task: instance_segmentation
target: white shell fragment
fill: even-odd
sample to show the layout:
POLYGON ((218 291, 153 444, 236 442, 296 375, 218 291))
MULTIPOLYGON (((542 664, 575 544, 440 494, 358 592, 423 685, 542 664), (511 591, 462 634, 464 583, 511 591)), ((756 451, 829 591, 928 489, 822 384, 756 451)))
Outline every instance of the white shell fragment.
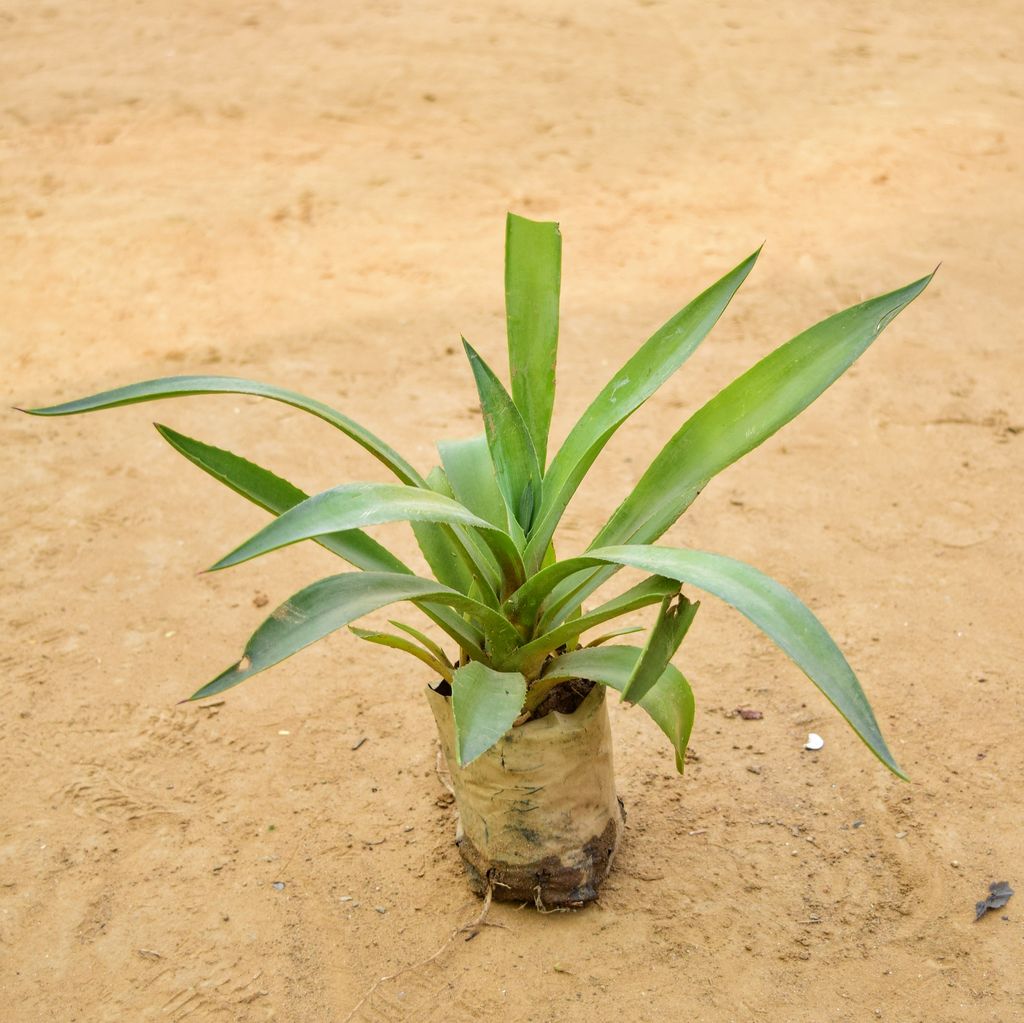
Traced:
POLYGON ((806 744, 804 748, 808 750, 820 750, 824 745, 824 741, 822 737, 815 733, 809 733, 806 744))

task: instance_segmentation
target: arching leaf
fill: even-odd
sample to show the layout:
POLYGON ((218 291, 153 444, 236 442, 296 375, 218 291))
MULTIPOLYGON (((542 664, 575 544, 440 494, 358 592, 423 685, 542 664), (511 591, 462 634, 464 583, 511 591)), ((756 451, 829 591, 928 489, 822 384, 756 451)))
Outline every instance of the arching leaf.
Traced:
POLYGON ((538 565, 564 511, 590 467, 621 424, 630 416, 676 371, 709 333, 752 268, 759 254, 757 250, 663 325, 618 371, 586 410, 556 454, 545 476, 543 498, 527 550, 526 561, 532 572, 538 565))
MULTIPOLYGON (((405 600, 444 605, 474 617, 488 635, 500 646, 510 650, 517 640, 502 618, 490 608, 432 580, 401 574, 356 572, 332 576, 314 583, 300 591, 273 612, 250 638, 241 659, 195 693, 190 699, 198 700, 220 693, 273 666, 323 637, 384 606, 405 600)), ((486 662, 488 655, 476 645, 472 635, 468 633, 459 640, 474 657, 486 662)))
POLYGON ((324 403, 287 389, 234 377, 220 376, 179 376, 140 382, 49 407, 26 410, 29 414, 41 416, 63 416, 112 408, 166 398, 205 394, 243 394, 269 398, 309 412, 336 427, 381 461, 404 483, 424 487, 425 482, 412 466, 395 451, 359 424, 324 403))
POLYGON ((509 579, 522 579, 523 570, 518 551, 506 533, 474 515, 454 500, 428 490, 391 484, 354 483, 336 487, 310 498, 286 512, 214 565, 211 570, 224 569, 298 541, 323 534, 356 527, 400 521, 440 522, 477 528, 509 579))
MULTIPOLYGON (((309 496, 300 489, 266 469, 230 452, 197 441, 157 423, 158 432, 181 454, 198 467, 259 507, 278 515, 303 502, 309 496)), ((315 537, 314 541, 355 566, 367 571, 412 573, 411 569, 375 540, 358 530, 347 531, 315 537)), ((479 630, 447 608, 439 606, 416 605, 455 641, 469 632, 477 645, 483 640, 479 630)))

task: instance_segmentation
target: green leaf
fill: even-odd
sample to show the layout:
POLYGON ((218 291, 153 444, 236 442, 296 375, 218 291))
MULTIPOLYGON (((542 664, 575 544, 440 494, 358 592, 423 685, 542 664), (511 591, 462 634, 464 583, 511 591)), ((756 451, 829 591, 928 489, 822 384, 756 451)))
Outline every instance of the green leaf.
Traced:
POLYGON ((519 648, 514 657, 513 666, 532 678, 540 668, 546 656, 595 626, 646 606, 661 602, 665 597, 678 591, 678 584, 675 580, 657 577, 646 579, 618 596, 540 636, 519 648))
MULTIPOLYGON (((162 436, 180 453, 201 469, 259 507, 278 516, 308 498, 303 491, 269 471, 233 453, 202 443, 159 424, 154 424, 162 436)), ((411 569, 370 537, 357 529, 313 538, 317 543, 356 566, 367 571, 412 573, 411 569)), ((421 610, 451 637, 457 641, 469 631, 479 644, 481 637, 476 627, 458 618, 449 608, 419 606, 421 610)))
MULTIPOLYGON (((491 603, 501 584, 496 563, 478 537, 446 524, 440 524, 434 521, 412 521, 411 526, 418 545, 434 576, 442 583, 468 595, 476 581, 478 593, 491 603)), ((427 484, 433 492, 451 498, 452 492, 443 470, 436 467, 427 475, 427 484)))
POLYGON ((535 508, 541 501, 541 473, 535 449, 526 425, 520 413, 498 378, 464 338, 463 343, 475 377, 484 420, 485 432, 498 486, 510 512, 528 534, 535 508))
POLYGON ((509 213, 506 224, 505 291, 508 346, 512 397, 527 426, 541 467, 545 465, 548 434, 553 406, 558 335, 561 264, 561 236, 557 223, 534 221, 509 213))
MULTIPOLYGON (((695 712, 694 696, 687 679, 670 663, 656 682, 638 702, 670 740, 675 750, 677 771, 683 773, 686 746, 692 730, 695 712)), ((634 672, 641 655, 641 649, 625 646, 612 646, 599 649, 587 648, 558 656, 549 663, 541 680, 548 689, 558 682, 578 678, 587 679, 623 692, 634 672)))
POLYGON ((425 633, 407 624, 397 620, 389 619, 390 624, 411 636, 419 642, 443 664, 450 668, 452 664, 444 650, 425 633))
POLYGON ((699 605, 680 594, 664 598, 660 613, 622 694, 623 702, 639 703, 662 676, 672 657, 676 653, 692 622, 699 605))
MULTIPOLYGON (((714 397, 687 421, 659 454, 633 490, 591 544, 591 548, 618 543, 642 544, 652 542, 677 520, 713 476, 766 439, 805 408, 854 362, 896 315, 922 292, 933 274, 910 285, 836 314, 782 345, 714 397)), ((611 568, 573 579, 566 577, 549 599, 545 612, 545 624, 553 625, 564 612, 578 605, 615 572, 611 568)))
POLYGON ((485 435, 479 435, 469 440, 440 442, 437 446, 454 497, 477 516, 508 532, 519 550, 525 549, 525 535, 515 516, 510 513, 496 481, 495 471, 485 435))
POLYGON ((411 655, 424 663, 448 682, 452 682, 452 670, 450 665, 446 665, 411 640, 385 632, 377 630, 366 630, 350 625, 349 630, 357 637, 367 642, 403 651, 411 655))
POLYGON ((519 672, 498 672, 479 662, 471 662, 455 671, 452 686, 452 707, 454 716, 456 753, 459 764, 464 767, 492 747, 509 730, 520 713, 526 693, 526 680, 519 672))
MULTIPOLYGON (((449 606, 475 618, 488 634, 507 644, 514 644, 515 636, 503 631, 508 628, 503 619, 490 608, 432 580, 402 574, 355 572, 337 575, 320 580, 301 590, 273 612, 250 638, 241 659, 195 693, 190 699, 198 700, 220 693, 273 666, 307 646, 363 616, 389 604, 406 600, 449 606)), ((472 634, 468 631, 459 640, 474 657, 486 659, 487 655, 477 647, 472 634)))
POLYGON ((750 565, 718 554, 653 546, 620 546, 594 550, 576 561, 606 562, 639 569, 685 584, 692 584, 722 599, 748 618, 781 648, 824 694, 881 762, 899 777, 906 778, 888 748, 863 690, 844 656, 818 619, 791 591, 750 565))
POLYGON ((547 568, 555 564, 557 560, 556 550, 554 544, 550 543, 541 564, 542 569, 547 568))
POLYGON ((507 534, 474 515, 457 502, 428 490, 391 484, 353 483, 333 488, 315 496, 287 511, 214 565, 210 571, 226 568, 304 539, 349 528, 399 521, 423 521, 465 525, 477 528, 509 578, 522 578, 522 564, 517 550, 507 534))
POLYGON ((425 482, 415 469, 396 452, 373 434, 338 411, 323 403, 289 390, 257 382, 225 376, 179 376, 141 382, 50 407, 27 410, 30 414, 44 416, 62 416, 117 407, 171 397, 205 394, 243 394, 269 398, 309 412, 336 427, 381 461, 404 483, 424 487, 425 482))
POLYGON ((543 499, 525 559, 532 572, 537 565, 565 509, 590 467, 619 426, 649 398, 685 361, 713 327, 752 268, 759 254, 759 249, 669 320, 631 357, 594 400, 574 427, 557 453, 545 475, 543 499))
POLYGON ((616 629, 609 632, 605 633, 590 641, 584 646, 587 648, 593 648, 602 645, 611 640, 622 636, 639 633, 645 630, 640 626, 633 626, 616 629))
POLYGON ((508 517, 504 500, 496 482, 495 472, 485 435, 481 434, 471 439, 439 442, 437 446, 447 478, 456 499, 476 515, 496 526, 504 528, 508 517))
POLYGON ((931 279, 930 275, 906 287, 855 306, 829 318, 776 349, 699 409, 666 445, 594 541, 592 547, 618 543, 648 543, 662 534, 684 511, 713 476, 764 441, 803 410, 829 386, 867 349, 885 326, 923 290, 931 279))
MULTIPOLYGON (((161 436, 177 451, 208 474, 264 510, 279 515, 306 500, 309 495, 267 470, 235 454, 188 437, 160 424, 154 424, 161 436)), ((389 551, 359 529, 315 537, 317 543, 359 568, 369 571, 411 573, 410 569, 389 551)))
POLYGON ((525 583, 504 602, 503 609, 507 616, 514 622, 528 628, 532 627, 542 604, 556 588, 559 584, 576 576, 580 576, 586 569, 602 565, 600 561, 587 561, 585 556, 554 562, 528 578, 525 583))

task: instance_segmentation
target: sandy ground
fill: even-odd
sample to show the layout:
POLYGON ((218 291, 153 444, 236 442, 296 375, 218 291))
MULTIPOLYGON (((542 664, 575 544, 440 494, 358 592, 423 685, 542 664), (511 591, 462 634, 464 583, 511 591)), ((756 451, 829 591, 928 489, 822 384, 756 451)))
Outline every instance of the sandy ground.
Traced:
MULTIPOLYGON (((1022 37, 1019 4, 699 3, 93 3, 6 3, 0 11, 0 339, 5 404, 48 402, 151 376, 207 370, 279 382, 334 402, 428 469, 434 438, 476 432, 473 386, 456 344, 460 331, 500 363, 504 210, 562 221, 565 261, 558 437, 637 343, 693 295, 767 238, 762 262, 712 338, 606 451, 565 522, 561 552, 582 548, 683 416, 771 347, 825 314, 943 267, 931 288, 815 408, 710 487, 669 538, 747 559, 794 587, 847 650, 913 783, 889 778, 794 667, 740 617, 708 600, 679 660, 699 694, 693 761, 684 780, 648 720, 613 707, 620 790, 629 810, 627 840, 599 907, 561 916, 496 906, 492 928, 377 989, 352 1018, 370 1021, 1012 1021, 1024 1017, 1024 894, 976 925, 972 906, 993 879, 1024 887, 1020 585, 1024 353, 1020 344, 1022 37), (826 737, 821 754, 801 751, 808 730, 826 737), (759 723, 730 714, 740 704, 763 710, 759 723)), ((207 397, 51 422, 0 415, 2 558, 0 654, 0 1018, 14 1022, 345 1021, 375 979, 430 955, 475 909, 460 872, 419 665, 341 634, 205 709, 175 703, 234 659, 265 608, 338 564, 318 549, 293 549, 211 578, 194 574, 263 524, 262 514, 186 464, 150 428, 155 419, 276 468, 309 490, 381 474, 376 464, 321 422, 259 401, 207 397)), ((398 527, 382 531, 412 558, 411 537, 398 527)))

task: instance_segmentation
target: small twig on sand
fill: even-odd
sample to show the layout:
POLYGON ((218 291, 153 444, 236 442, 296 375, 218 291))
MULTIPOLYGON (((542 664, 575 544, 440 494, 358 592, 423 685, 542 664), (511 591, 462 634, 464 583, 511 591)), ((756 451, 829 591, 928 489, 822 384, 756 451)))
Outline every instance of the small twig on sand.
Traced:
POLYGON ((435 771, 439 780, 448 793, 453 796, 455 795, 454 788, 451 781, 450 774, 444 766, 443 751, 439 745, 436 755, 435 771))
POLYGON ((624 871, 627 875, 642 881, 651 882, 662 880, 665 876, 664 874, 650 875, 643 874, 635 871, 628 871, 624 871))
POLYGON ((466 941, 473 940, 483 926, 506 927, 505 924, 487 921, 487 916, 491 907, 493 895, 493 885, 489 882, 485 893, 481 911, 473 920, 454 929, 436 951, 424 959, 406 966, 391 974, 383 976, 375 981, 345 1018, 343 1023, 351 1023, 357 1013, 382 984, 392 981, 412 971, 422 969, 438 959, 450 946, 460 934, 467 934, 466 941))
POLYGON ((291 852, 280 871, 282 876, 286 873, 288 868, 300 846, 302 843, 301 837, 294 845, 291 852))

